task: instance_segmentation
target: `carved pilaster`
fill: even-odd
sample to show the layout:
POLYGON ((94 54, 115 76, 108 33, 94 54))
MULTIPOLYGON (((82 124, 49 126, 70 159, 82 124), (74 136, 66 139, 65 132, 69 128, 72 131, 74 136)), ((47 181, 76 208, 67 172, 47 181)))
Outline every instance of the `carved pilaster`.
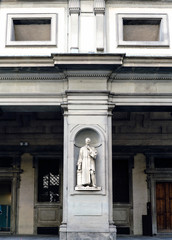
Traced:
POLYGON ((105 8, 105 1, 103 0, 94 0, 94 12, 96 16, 96 47, 98 52, 103 52, 104 50, 104 32, 105 32, 104 28, 104 24, 105 8))
POLYGON ((70 52, 74 53, 78 53, 79 49, 79 23, 80 5, 80 1, 78 0, 69 0, 69 10, 70 18, 69 16, 70 26, 69 32, 70 36, 70 52))

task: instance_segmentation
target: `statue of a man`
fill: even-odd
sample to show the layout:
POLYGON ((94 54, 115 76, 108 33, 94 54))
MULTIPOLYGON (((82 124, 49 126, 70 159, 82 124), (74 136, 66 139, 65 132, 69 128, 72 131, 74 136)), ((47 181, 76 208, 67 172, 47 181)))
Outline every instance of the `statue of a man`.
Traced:
POLYGON ((77 165, 78 167, 78 172, 82 173, 81 174, 80 185, 85 186, 97 187, 96 186, 95 161, 97 154, 97 150, 93 147, 90 146, 90 142, 91 142, 90 138, 86 138, 85 141, 86 145, 81 148, 80 151, 77 165))

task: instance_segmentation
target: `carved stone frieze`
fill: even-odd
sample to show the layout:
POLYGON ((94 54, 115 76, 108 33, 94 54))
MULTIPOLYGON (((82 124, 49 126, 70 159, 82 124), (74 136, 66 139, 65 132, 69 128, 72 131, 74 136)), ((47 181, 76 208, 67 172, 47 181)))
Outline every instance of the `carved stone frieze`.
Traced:
POLYGON ((4 74, 0 74, 0 80, 24 80, 33 81, 38 80, 45 81, 49 80, 47 81, 63 80, 65 79, 65 75, 63 73, 57 74, 48 74, 50 73, 44 74, 36 74, 32 73, 34 74, 29 73, 25 74, 8 74, 2 73, 4 74))
POLYGON ((123 81, 128 80, 126 81, 132 80, 137 81, 142 80, 146 81, 145 80, 149 81, 152 80, 170 80, 171 82, 172 78, 171 76, 167 76, 161 75, 160 74, 156 76, 152 75, 147 75, 149 76, 142 75, 144 74, 137 76, 139 75, 135 76, 131 76, 128 74, 125 75, 127 76, 121 75, 113 74, 115 75, 113 75, 109 78, 113 81, 118 80, 122 80, 120 81, 125 80, 123 81))

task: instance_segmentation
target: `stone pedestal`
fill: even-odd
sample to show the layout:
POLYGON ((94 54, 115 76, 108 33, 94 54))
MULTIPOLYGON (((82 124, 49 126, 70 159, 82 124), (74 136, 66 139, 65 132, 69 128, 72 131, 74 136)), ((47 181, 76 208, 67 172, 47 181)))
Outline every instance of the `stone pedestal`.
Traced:
POLYGON ((63 210, 63 223, 60 228, 60 240, 82 240, 86 239, 105 240, 116 240, 116 228, 113 224, 112 217, 112 161, 111 122, 111 115, 109 114, 108 101, 108 92, 104 91, 96 95, 91 91, 82 93, 80 90, 79 92, 69 91, 67 100, 70 104, 65 106, 64 119, 64 133, 65 137, 64 148, 64 163, 63 210), (83 145, 86 137, 90 137, 92 147, 96 148, 98 153, 95 160, 96 170, 96 187, 90 186, 82 186, 79 176, 81 171, 77 171, 77 163, 80 149, 83 145))

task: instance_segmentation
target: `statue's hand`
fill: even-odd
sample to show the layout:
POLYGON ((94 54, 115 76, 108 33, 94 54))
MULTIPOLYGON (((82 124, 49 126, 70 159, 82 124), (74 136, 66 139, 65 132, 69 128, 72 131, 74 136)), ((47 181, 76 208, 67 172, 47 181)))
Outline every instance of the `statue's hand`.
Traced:
POLYGON ((87 150, 91 151, 91 147, 89 146, 87 146, 87 150))

